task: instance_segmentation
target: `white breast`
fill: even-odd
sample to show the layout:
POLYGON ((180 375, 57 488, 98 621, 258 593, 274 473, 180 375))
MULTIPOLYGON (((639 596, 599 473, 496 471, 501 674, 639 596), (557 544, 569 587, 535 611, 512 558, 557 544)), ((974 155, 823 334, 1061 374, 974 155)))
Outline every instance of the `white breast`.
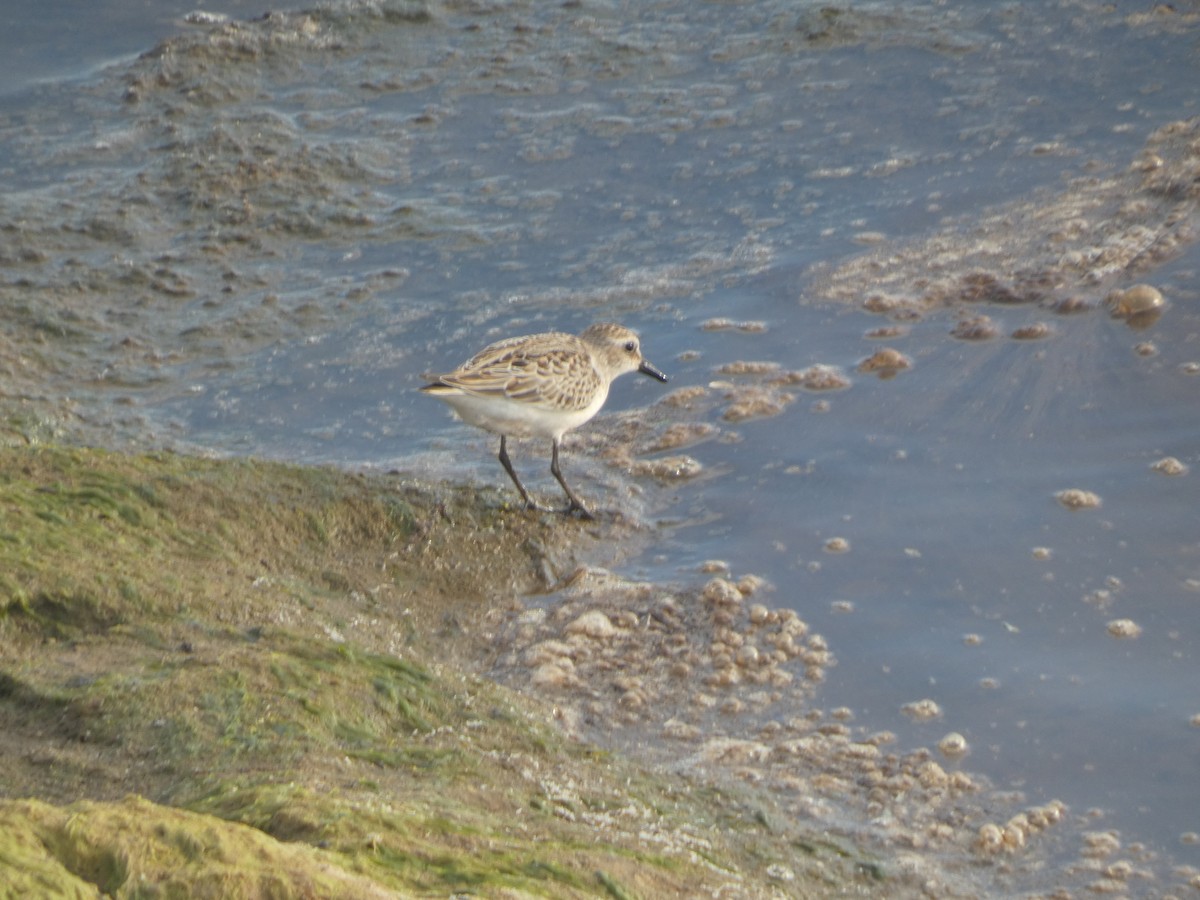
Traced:
POLYGON ((580 410, 562 410, 527 402, 512 400, 498 395, 484 396, 475 395, 451 388, 430 392, 435 396, 449 404, 465 422, 492 432, 517 437, 543 437, 557 440, 566 432, 578 427, 591 419, 602 407, 607 397, 607 388, 599 391, 589 406, 580 410))

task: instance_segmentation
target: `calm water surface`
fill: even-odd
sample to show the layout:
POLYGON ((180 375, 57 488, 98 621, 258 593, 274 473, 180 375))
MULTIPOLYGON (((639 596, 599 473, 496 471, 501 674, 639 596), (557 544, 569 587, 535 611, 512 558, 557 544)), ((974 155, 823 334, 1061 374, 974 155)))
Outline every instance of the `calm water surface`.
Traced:
MULTIPOLYGON (((7 266, 6 291, 37 287, 88 325, 72 366, 48 363, 39 395, 85 436, 138 446, 162 444, 502 483, 491 439, 460 426, 413 391, 425 370, 447 368, 498 336, 617 319, 640 329, 647 355, 681 386, 731 382, 718 367, 752 359, 796 369, 823 362, 852 374, 849 390, 799 396, 778 415, 735 424, 704 411, 721 436, 688 449, 709 477, 661 488, 649 505, 662 534, 628 572, 664 582, 695 580, 703 559, 762 576, 828 640, 839 661, 817 697, 824 707, 848 706, 864 729, 896 731, 903 746, 930 745, 955 730, 973 747, 964 765, 1039 802, 1056 797, 1180 864, 1200 865, 1200 772, 1200 656, 1200 378, 1186 367, 1200 360, 1200 255, 1193 246, 1139 278, 1160 287, 1171 305, 1158 324, 1139 332, 1099 311, 1062 317, 1028 304, 986 308, 1001 336, 981 343, 954 339, 955 310, 929 311, 886 342, 863 337, 888 319, 823 299, 811 268, 922 236, 1006 203, 1061 191, 1069 178, 1123 172, 1155 127, 1197 113, 1197 33, 1190 6, 1146 18, 1146 4, 868 4, 837 15, 815 3, 648 4, 635 21, 617 4, 476 12, 463 5, 330 6, 305 39, 266 41, 240 56, 179 21, 190 5, 81 4, 79 24, 49 31, 32 6, 9 5, 1 162, 16 192, 0 208, 44 254, 7 266), (914 367, 887 381, 852 370, 884 342, 909 356, 914 367), (1095 491, 1103 506, 1070 513, 1053 499, 1065 487, 1095 491), (900 707, 926 697, 943 707, 941 720, 914 724, 900 707), (1037 320, 1054 326, 1046 340, 1016 342, 1005 335, 1037 320), (197 35, 146 61, 129 58, 179 31, 197 35), (754 332, 702 328, 716 316, 764 323, 754 332), (1143 629, 1133 641, 1110 637, 1108 622, 1128 617, 1143 629), (1150 468, 1168 455, 1193 469, 1173 478, 1150 468), (81 312, 69 300, 81 280, 97 299, 81 312), (829 538, 848 540, 847 553, 826 552, 829 538)), ((611 394, 610 409, 650 405, 662 391, 645 379, 624 379, 611 394)), ((602 493, 615 475, 594 458, 568 456, 584 494, 602 493)), ((524 447, 518 466, 549 491, 541 447, 524 447)), ((1091 303, 1130 279, 1094 285, 1091 303)))

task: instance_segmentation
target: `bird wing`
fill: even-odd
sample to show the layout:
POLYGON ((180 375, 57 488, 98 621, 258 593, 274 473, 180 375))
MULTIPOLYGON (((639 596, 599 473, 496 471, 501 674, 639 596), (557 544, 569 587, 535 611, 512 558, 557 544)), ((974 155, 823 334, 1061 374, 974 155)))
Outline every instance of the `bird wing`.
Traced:
POLYGON ((591 364, 587 351, 574 336, 565 334, 545 334, 533 340, 527 336, 497 342, 479 352, 460 368, 437 379, 438 383, 480 396, 502 396, 518 402, 537 403, 551 408, 567 410, 582 409, 588 406, 601 379, 591 364))

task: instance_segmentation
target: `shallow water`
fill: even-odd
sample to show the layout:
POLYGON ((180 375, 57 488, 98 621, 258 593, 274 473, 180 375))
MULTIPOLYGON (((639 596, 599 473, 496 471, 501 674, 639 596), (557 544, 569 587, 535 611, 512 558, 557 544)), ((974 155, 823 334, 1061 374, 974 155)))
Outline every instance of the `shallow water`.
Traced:
MULTIPOLYGON (((1157 126, 1197 114, 1194 5, 1148 15, 1141 4, 1078 3, 859 5, 853 13, 813 4, 652 4, 635 23, 617 6, 328 5, 321 14, 211 30, 196 25, 146 57, 79 78, 77 63, 27 63, 19 78, 59 78, 5 93, 0 161, 14 190, 0 202, 6 233, 4 292, 16 331, 40 341, 38 353, 4 359, 12 396, 50 432, 128 446, 160 445, 384 467, 503 485, 492 444, 413 391, 423 371, 448 368, 496 336, 618 320, 641 330, 646 354, 680 386, 711 386, 695 416, 719 435, 687 449, 708 476, 646 489, 646 512, 662 520, 661 537, 629 571, 659 581, 699 580, 698 563, 714 557, 761 576, 829 642, 838 659, 815 701, 851 709, 863 729, 896 731, 901 745, 930 745, 954 730, 973 748, 963 766, 1041 802, 1054 796, 1178 864, 1200 865, 1197 762, 1197 605, 1200 601, 1200 378, 1185 367, 1200 360, 1199 251, 1187 240, 1166 262, 1060 286, 1094 304, 1135 279, 1159 286, 1171 306, 1144 332, 1097 309, 1069 317, 1035 304, 971 305, 1000 325, 988 342, 952 338, 959 309, 922 309, 886 341, 863 336, 890 321, 823 287, 830 269, 859 254, 913 252, 930 272, 944 261, 919 246, 934 231, 962 232, 1003 203, 1051 204, 1070 179, 1119 177, 1157 126), (847 390, 796 395, 778 415, 734 423, 721 419, 723 392, 756 378, 720 374, 722 364, 838 365, 854 382, 847 390), (853 369, 884 344, 910 356, 913 367, 886 381, 853 369), (1067 487, 1097 492, 1101 508, 1068 512, 1053 497, 1067 487), (900 707, 928 697, 944 709, 938 721, 913 723, 900 707), (1009 340, 1011 330, 1040 320, 1053 328, 1045 340, 1009 340), (1110 637, 1108 622, 1129 617, 1144 629, 1136 640, 1110 637), (702 327, 716 317, 764 323, 751 331, 702 327), (1171 477, 1149 467, 1169 455, 1192 467, 1171 477), (849 552, 828 553, 826 541, 841 537, 849 552)), ((575 452, 563 462, 585 496, 620 497, 622 473, 575 452)), ((664 392, 647 379, 623 379, 610 395, 610 411, 653 404, 664 392)), ((544 448, 528 445, 513 455, 535 491, 550 491, 544 448)), ((101 29, 90 61, 128 57, 130 45, 101 29)), ((1021 214, 991 237, 1002 248, 1020 244, 1021 214)), ((876 287, 869 278, 833 280, 860 302, 876 287)))
MULTIPOLYGON (((720 512, 716 521, 677 529, 651 576, 714 556, 771 579, 782 599, 830 641, 840 660, 821 691, 822 703, 853 708, 861 721, 931 745, 949 730, 961 732, 974 748, 966 765, 1038 795, 1048 790, 1075 807, 1104 806, 1108 824, 1171 842, 1195 827, 1193 717, 1196 703, 1197 507, 1189 476, 1171 478, 1149 466, 1167 454, 1193 463, 1200 417, 1200 394, 1179 365, 1195 358, 1200 321, 1193 310, 1175 309, 1175 327, 1135 336, 1120 322, 1095 316, 1057 320, 1058 334, 1046 341, 969 344, 948 339, 946 321, 931 317, 899 345, 918 362, 890 383, 865 377, 818 412, 808 396, 780 417, 740 426, 743 440, 730 450, 692 451, 728 470, 683 504, 720 512), (1102 508, 1070 512, 1054 501, 1055 492, 1077 485, 1100 494, 1102 508), (946 713, 934 723, 911 723, 900 711, 905 702, 934 698, 946 713), (1110 620, 1129 617, 1145 629, 1137 641, 1116 640, 1105 629, 1110 620), (1144 360, 1131 345, 1150 337, 1160 354, 1144 360), (828 553, 823 546, 833 536, 849 540, 849 552, 828 553), (1049 559, 1035 558, 1034 548, 1049 548, 1049 559)), ((822 334, 823 353, 852 359, 870 318, 812 314, 799 321, 822 334)), ((789 348, 777 345, 736 356, 787 360, 789 348)))

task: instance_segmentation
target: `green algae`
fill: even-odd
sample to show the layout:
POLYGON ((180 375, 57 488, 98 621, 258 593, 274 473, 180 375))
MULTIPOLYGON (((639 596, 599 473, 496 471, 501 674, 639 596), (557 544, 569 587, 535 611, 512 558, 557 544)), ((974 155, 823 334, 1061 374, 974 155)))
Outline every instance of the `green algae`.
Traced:
POLYGON ((34 800, 0 802, 0 831, 3 835, 0 856, 7 865, 7 897, 29 891, 40 897, 221 898, 383 897, 388 895, 369 879, 343 869, 325 851, 302 844, 281 843, 252 828, 200 814, 150 803, 134 796, 116 803, 79 802, 63 809, 34 800))
MULTIPOLYGON (((773 835, 727 794, 643 771, 611 754, 565 740, 537 704, 470 673, 486 638, 472 629, 484 608, 545 587, 545 578, 613 542, 614 532, 567 519, 509 510, 487 493, 248 460, 222 461, 38 446, 0 449, 0 755, 0 896, 256 897, 485 896, 578 897, 689 896, 735 885, 743 897, 781 894, 752 870, 789 851, 787 829, 773 835)), ((849 857, 835 882, 832 894, 861 882, 849 857)), ((841 866, 837 853, 817 850, 815 867, 841 866)), ((804 896, 814 883, 801 878, 784 895, 804 896)))

